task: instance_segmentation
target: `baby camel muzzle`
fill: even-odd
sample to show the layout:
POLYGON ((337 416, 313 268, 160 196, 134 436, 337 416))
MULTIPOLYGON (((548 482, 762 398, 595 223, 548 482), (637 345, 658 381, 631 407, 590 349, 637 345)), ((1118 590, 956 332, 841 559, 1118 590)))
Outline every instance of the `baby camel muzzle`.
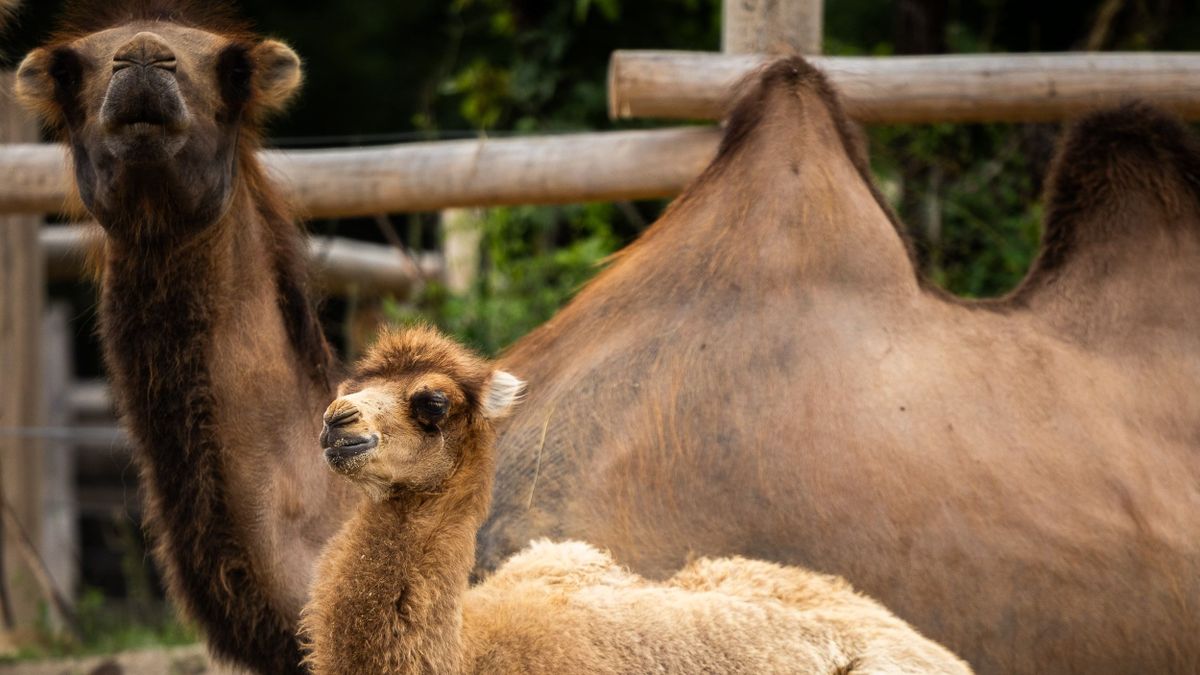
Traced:
POLYGON ((379 438, 375 433, 362 434, 353 431, 349 428, 361 419, 356 409, 342 411, 332 416, 327 415, 319 441, 324 450, 326 459, 332 467, 338 470, 347 470, 355 468, 364 454, 378 446, 379 438))

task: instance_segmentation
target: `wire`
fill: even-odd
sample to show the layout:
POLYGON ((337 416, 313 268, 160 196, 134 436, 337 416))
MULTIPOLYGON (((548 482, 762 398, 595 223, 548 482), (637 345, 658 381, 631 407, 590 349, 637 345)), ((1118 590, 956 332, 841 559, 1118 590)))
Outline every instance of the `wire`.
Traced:
POLYGON ((128 439, 123 429, 116 426, 76 426, 74 427, 10 427, 0 428, 0 438, 13 438, 38 439, 83 444, 101 444, 124 445, 128 443, 128 439))
POLYGON ((557 128, 549 132, 544 131, 540 132, 509 130, 457 130, 417 131, 319 136, 281 137, 268 139, 267 144, 274 148, 318 147, 352 147, 368 145, 392 143, 452 140, 481 139, 491 137, 539 137, 564 133, 576 133, 596 130, 591 128, 561 129, 557 128))

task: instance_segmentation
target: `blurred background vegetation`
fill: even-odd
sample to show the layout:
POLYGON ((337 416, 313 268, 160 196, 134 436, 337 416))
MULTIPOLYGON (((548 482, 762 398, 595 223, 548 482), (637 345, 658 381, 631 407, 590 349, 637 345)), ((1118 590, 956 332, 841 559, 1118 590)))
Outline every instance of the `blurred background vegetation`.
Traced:
MULTIPOLYGON (((273 125, 272 143, 280 147, 314 147, 648 126, 653 122, 612 123, 606 115, 605 82, 608 55, 617 48, 719 50, 719 0, 339 0, 240 0, 239 6, 264 31, 290 42, 307 61, 307 85, 292 111, 273 125)), ((953 292, 966 296, 995 296, 1015 286, 1026 270, 1039 238, 1041 182, 1060 128, 1056 125, 944 125, 871 127, 873 165, 884 191, 914 234, 925 274, 953 292)), ((1182 0, 840 0, 826 3, 825 53, 846 55, 1095 50, 1191 50, 1200 47, 1200 5, 1182 0)), ((415 301, 386 303, 386 314, 394 320, 427 317, 489 353, 495 353, 546 319, 594 274, 603 259, 635 238, 661 211, 666 202, 487 209, 481 212, 480 274, 460 293, 431 282, 415 301)), ((91 617, 85 648, 102 649, 144 642, 147 588, 157 586, 140 547, 132 544, 110 567, 120 571, 118 581, 85 572, 84 618, 91 617), (126 597, 125 615, 111 617, 103 597, 126 597)), ((394 214, 372 219, 311 222, 312 231, 386 241, 389 229, 414 250, 438 248, 437 214, 394 214)), ((10 64, 46 37, 62 1, 32 0, 0 43, 10 64)), ((347 324, 354 302, 330 301, 323 312, 335 336, 347 324)), ((166 641, 188 640, 188 634, 166 618, 153 628, 166 641)), ((76 306, 90 306, 90 289, 59 287, 52 292, 79 297, 76 306)), ((99 371, 94 346, 81 348, 78 363, 99 371)), ((127 537, 127 515, 106 536, 127 537)))

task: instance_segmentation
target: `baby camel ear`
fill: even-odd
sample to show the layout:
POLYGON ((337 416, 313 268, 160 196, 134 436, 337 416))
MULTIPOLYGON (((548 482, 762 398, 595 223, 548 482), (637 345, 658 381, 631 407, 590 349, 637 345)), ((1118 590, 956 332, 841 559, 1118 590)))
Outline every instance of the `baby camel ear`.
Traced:
POLYGON ((281 111, 300 88, 303 76, 300 58, 290 47, 279 41, 267 39, 254 46, 250 55, 254 63, 254 80, 253 87, 258 108, 267 114, 281 111))
POLYGON ((525 384, 522 380, 503 370, 497 370, 492 375, 485 389, 483 396, 483 415, 490 419, 497 419, 506 415, 519 400, 524 390, 525 384))

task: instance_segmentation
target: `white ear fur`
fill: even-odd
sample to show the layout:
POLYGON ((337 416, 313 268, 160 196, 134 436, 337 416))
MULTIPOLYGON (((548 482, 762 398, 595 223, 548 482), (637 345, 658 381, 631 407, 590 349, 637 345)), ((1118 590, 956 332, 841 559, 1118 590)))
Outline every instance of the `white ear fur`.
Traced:
POLYGON ((483 397, 483 415, 490 419, 495 419, 505 416, 519 400, 524 391, 525 383, 513 375, 503 370, 497 370, 492 375, 486 387, 483 397))

